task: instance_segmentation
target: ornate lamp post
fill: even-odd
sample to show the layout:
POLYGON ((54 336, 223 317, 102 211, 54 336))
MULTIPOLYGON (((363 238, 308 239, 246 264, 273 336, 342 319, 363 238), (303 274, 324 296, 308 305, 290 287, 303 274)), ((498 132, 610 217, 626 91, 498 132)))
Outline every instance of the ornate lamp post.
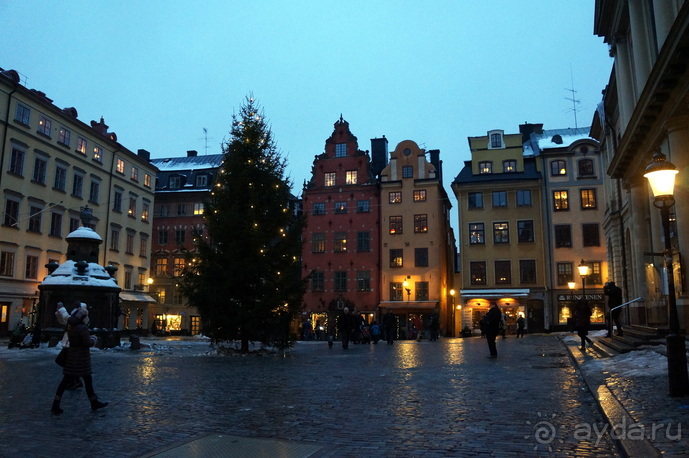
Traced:
POLYGON ((590 271, 588 264, 582 259, 580 263, 577 268, 582 279, 582 294, 584 302, 586 300, 585 293, 585 287, 586 277, 589 275, 590 271))
POLYGON ((573 290, 575 289, 576 285, 574 281, 570 281, 567 283, 570 290, 570 301, 573 301, 573 290))
POLYGON ((666 339, 668 364, 669 390, 670 396, 677 397, 689 395, 689 381, 685 345, 685 340, 679 333, 679 321, 676 303, 673 267, 672 249, 670 235, 670 210, 675 202, 673 195, 675 176, 678 172, 676 166, 666 160, 666 156, 657 151, 652 158, 652 162, 646 167, 644 177, 648 178, 654 198, 654 206, 660 209, 664 238, 664 254, 667 271, 669 318, 669 333, 666 339))
POLYGON ((409 282, 406 280, 404 280, 403 285, 403 286, 407 293, 408 299, 409 302, 410 300, 411 290, 409 286, 409 282))

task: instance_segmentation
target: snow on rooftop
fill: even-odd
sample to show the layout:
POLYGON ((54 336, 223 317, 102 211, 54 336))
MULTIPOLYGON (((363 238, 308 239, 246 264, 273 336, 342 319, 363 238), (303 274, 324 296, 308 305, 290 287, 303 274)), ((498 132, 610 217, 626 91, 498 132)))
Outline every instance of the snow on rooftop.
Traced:
POLYGON ((186 170, 209 169, 220 167, 222 163, 223 154, 214 154, 212 155, 206 155, 187 157, 168 158, 156 159, 151 159, 151 163, 157 167, 161 172, 181 170, 186 170))

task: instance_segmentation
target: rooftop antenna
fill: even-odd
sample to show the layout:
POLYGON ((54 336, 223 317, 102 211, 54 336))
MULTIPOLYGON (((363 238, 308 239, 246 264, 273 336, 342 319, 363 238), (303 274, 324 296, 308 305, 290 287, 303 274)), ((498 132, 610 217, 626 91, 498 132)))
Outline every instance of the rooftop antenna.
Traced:
POLYGON ((571 97, 565 97, 566 100, 570 100, 572 103, 572 110, 574 114, 574 119, 575 129, 578 128, 577 117, 577 105, 581 101, 575 98, 576 90, 574 90, 573 75, 572 67, 570 63, 570 72, 572 88, 570 89, 565 88, 566 91, 571 92, 571 97))
MULTIPOLYGON (((204 135, 204 139, 205 145, 204 147, 205 153, 203 154, 207 155, 208 153, 208 140, 209 140, 208 136, 208 132, 207 128, 204 127, 203 129, 204 135)), ((210 140, 213 140, 213 138, 210 138, 210 140)))

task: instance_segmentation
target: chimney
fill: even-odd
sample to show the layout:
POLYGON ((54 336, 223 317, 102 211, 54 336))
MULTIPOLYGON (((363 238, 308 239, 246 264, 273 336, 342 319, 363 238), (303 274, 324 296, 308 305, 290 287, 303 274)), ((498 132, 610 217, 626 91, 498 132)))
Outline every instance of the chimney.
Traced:
POLYGON ((197 157, 198 154, 196 150, 188 150, 187 153, 187 157, 197 157))
POLYGON ((104 119, 105 118, 101 117, 99 122, 92 120, 90 124, 93 130, 99 134, 104 135, 108 134, 108 128, 109 126, 104 123, 104 119))
POLYGON ((384 135, 382 138, 377 138, 371 139, 371 172, 375 177, 379 177, 383 169, 388 165, 388 142, 384 135))
POLYGON ((429 150, 430 159, 430 163, 435 166, 439 180, 442 182, 442 162, 439 158, 440 152, 437 148, 433 150, 429 150))
POLYGON ((137 154, 140 157, 145 160, 150 162, 150 152, 144 149, 138 149, 137 154))
POLYGON ((519 130, 522 135, 522 143, 526 143, 530 138, 531 133, 542 134, 543 132, 543 123, 535 124, 525 123, 519 125, 519 130))

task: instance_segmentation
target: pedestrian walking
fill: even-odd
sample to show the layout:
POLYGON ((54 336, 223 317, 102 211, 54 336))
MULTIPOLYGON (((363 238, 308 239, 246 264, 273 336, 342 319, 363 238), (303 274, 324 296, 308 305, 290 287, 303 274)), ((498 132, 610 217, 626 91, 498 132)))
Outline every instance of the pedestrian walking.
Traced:
POLYGON ((586 300, 578 300, 575 305, 574 312, 574 317, 575 329, 581 340, 581 350, 586 351, 586 343, 588 342, 589 346, 593 344, 590 338, 588 338, 588 332, 590 325, 590 318, 592 314, 591 308, 586 300))
POLYGON ((502 315, 497 304, 495 302, 485 316, 485 322, 484 326, 490 354, 489 355, 490 358, 497 358, 497 354, 496 339, 499 332, 500 324, 502 320, 502 315))
POLYGON ((434 312, 431 316, 429 321, 430 335, 430 340, 432 341, 436 341, 438 340, 439 330, 439 318, 438 313, 439 312, 435 311, 434 312))
POLYGON ((370 327, 370 332, 371 338, 374 344, 378 343, 380 339, 380 333, 381 335, 380 327, 377 322, 378 321, 373 321, 370 327))
POLYGON ((109 403, 99 401, 94 391, 93 386, 90 353, 90 347, 95 346, 97 338, 90 336, 88 313, 86 304, 81 303, 79 307, 75 307, 67 321, 67 329, 69 340, 69 345, 66 349, 66 359, 63 369, 63 377, 57 389, 52 405, 51 412, 56 415, 62 414, 63 410, 60 406, 62 396, 65 390, 74 382, 75 378, 83 379, 87 396, 90 402, 92 410, 97 410, 106 407, 109 403))
POLYGON ((342 341, 342 345, 343 349, 348 349, 349 342, 356 325, 355 318, 350 312, 349 308, 345 307, 342 313, 339 318, 338 324, 338 328, 340 332, 342 341))
POLYGON ((525 319, 521 314, 517 320, 517 338, 522 337, 523 339, 524 335, 525 323, 525 319))
POLYGON ((396 317, 389 308, 383 318, 383 328, 387 344, 393 345, 396 332, 397 322, 396 317))
POLYGON ((617 326, 617 335, 622 336, 623 334, 621 322, 621 308, 617 308, 616 310, 611 310, 622 304, 622 290, 612 281, 608 281, 604 287, 604 294, 608 296, 608 312, 606 315, 606 321, 608 321, 608 332, 607 337, 611 337, 613 333, 614 328, 613 324, 617 326))

